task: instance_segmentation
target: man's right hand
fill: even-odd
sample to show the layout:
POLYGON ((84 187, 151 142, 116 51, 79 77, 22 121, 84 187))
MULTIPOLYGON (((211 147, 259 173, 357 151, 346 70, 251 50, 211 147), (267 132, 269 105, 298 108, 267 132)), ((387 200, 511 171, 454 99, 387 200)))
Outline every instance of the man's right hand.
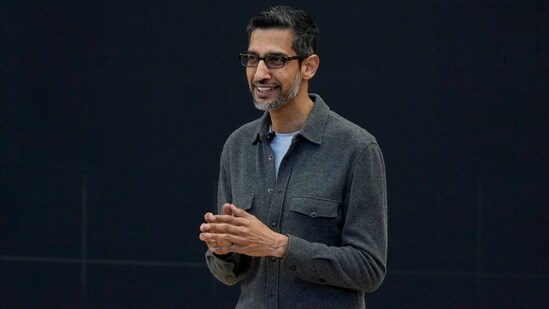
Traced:
MULTIPOLYGON (((209 227, 208 223, 216 223, 216 217, 213 213, 209 212, 204 215, 205 222, 200 227, 201 232, 199 238, 207 245, 209 250, 218 254, 222 254, 231 253, 228 251, 233 244, 227 241, 217 239, 208 231, 209 227)), ((233 215, 230 204, 227 203, 223 205, 223 215, 233 215)))

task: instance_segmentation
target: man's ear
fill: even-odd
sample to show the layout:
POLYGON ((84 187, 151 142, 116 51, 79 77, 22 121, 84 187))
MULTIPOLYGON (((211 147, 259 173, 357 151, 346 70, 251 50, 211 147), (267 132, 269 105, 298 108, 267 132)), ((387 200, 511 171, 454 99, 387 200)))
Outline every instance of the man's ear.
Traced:
POLYGON ((309 80, 313 78, 319 66, 319 59, 318 55, 314 54, 310 56, 303 60, 301 68, 302 78, 306 80, 309 80))

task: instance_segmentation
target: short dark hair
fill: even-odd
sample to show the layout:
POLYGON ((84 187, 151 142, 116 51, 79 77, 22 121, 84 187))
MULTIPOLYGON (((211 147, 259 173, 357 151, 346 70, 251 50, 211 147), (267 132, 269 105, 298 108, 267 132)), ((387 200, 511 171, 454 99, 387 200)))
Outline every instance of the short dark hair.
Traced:
POLYGON ((302 10, 291 6, 274 6, 263 11, 252 17, 249 22, 247 27, 248 41, 252 32, 256 29, 267 29, 274 28, 287 29, 291 30, 294 36, 292 47, 299 56, 308 56, 317 53, 318 28, 309 14, 302 10))

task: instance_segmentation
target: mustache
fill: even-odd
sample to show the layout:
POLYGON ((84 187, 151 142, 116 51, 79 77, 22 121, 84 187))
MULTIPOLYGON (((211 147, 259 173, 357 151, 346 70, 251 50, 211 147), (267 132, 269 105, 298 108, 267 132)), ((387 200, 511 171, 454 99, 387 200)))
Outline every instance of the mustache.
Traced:
POLYGON ((280 86, 280 83, 270 83, 263 81, 254 81, 253 83, 252 81, 252 86, 259 87, 257 86, 264 87, 276 87, 280 86))

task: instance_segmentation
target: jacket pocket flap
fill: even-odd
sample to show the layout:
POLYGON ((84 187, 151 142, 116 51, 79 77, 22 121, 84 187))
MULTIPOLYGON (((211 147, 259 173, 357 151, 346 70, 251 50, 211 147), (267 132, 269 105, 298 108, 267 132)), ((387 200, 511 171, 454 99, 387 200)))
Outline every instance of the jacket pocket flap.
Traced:
POLYGON ((249 194, 247 195, 243 195, 235 197, 233 203, 235 206, 246 211, 252 208, 253 200, 254 200, 254 196, 253 194, 249 194))
POLYGON ((327 218, 337 217, 337 215, 339 204, 338 202, 331 200, 309 197, 293 197, 291 203, 290 210, 312 217, 329 217, 327 218))

